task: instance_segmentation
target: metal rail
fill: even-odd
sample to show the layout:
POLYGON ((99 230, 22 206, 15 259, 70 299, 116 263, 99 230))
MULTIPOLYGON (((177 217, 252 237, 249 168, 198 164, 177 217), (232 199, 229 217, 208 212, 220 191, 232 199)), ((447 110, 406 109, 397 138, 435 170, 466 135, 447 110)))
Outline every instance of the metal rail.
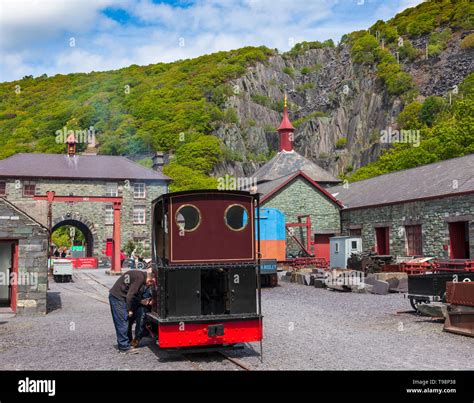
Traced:
MULTIPOLYGON (((221 351, 211 351, 213 352, 208 352, 208 354, 217 354, 221 356, 225 359, 243 370, 247 371, 251 371, 253 369, 248 366, 237 359, 229 356, 223 352, 221 351)), ((183 357, 192 365, 195 370, 202 371, 204 370, 198 363, 191 358, 190 354, 182 354, 183 357)))
POLYGON ((220 351, 216 353, 218 353, 219 354, 229 361, 246 371, 251 371, 252 369, 244 364, 239 360, 232 357, 227 356, 226 354, 220 351))

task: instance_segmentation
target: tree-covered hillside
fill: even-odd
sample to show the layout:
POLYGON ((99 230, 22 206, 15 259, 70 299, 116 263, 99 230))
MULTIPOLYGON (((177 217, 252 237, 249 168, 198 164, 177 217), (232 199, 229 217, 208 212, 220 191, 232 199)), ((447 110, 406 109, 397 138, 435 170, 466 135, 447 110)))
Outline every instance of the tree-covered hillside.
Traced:
MULTIPOLYGON (((470 74, 459 87, 454 88, 443 97, 435 96, 420 99, 418 90, 411 76, 401 68, 403 62, 438 56, 447 46, 454 31, 474 29, 474 5, 471 1, 457 0, 436 0, 422 3, 416 7, 405 10, 387 22, 378 21, 367 31, 354 32, 343 39, 351 45, 351 54, 354 62, 363 65, 375 65, 378 77, 385 86, 389 95, 401 97, 404 107, 397 119, 397 129, 402 133, 420 135, 419 143, 400 142, 385 150, 377 161, 361 168, 347 178, 352 181, 364 179, 386 173, 474 153, 474 74, 470 74), (412 42, 428 34, 428 41, 424 52, 414 47, 412 42), (398 53, 399 60, 394 56, 398 53)), ((474 46, 474 34, 468 34, 461 43, 462 51, 471 51, 474 46)))
POLYGON ((176 152, 176 158, 167 169, 169 174, 178 179, 175 190, 181 189, 180 178, 187 178, 184 186, 211 186, 214 182, 207 175, 224 151, 216 137, 210 135, 215 125, 237 120, 236 112, 225 107, 225 100, 232 88, 225 83, 246 71, 247 67, 259 61, 264 62, 273 51, 263 47, 257 48, 247 47, 233 51, 222 52, 167 64, 161 63, 142 67, 135 65, 115 71, 36 77, 25 77, 21 80, 0 84, 0 159, 19 152, 36 152, 59 153, 64 152, 64 144, 57 142, 56 132, 66 127, 70 130, 85 130, 93 127, 97 136, 100 153, 116 155, 136 155, 144 152, 159 150, 176 152))
MULTIPOLYGON (((282 56, 284 65, 279 81, 270 79, 267 93, 258 94, 263 87, 261 82, 253 81, 252 90, 243 86, 234 89, 232 82, 246 74, 253 75, 256 70, 248 69, 258 63, 270 64, 269 57, 277 52, 264 47, 249 47, 166 64, 162 63, 145 66, 136 65, 113 71, 24 78, 14 82, 0 83, 0 160, 18 152, 64 152, 64 144, 57 141, 57 130, 88 130, 92 125, 97 136, 99 153, 134 157, 160 150, 171 151, 173 157, 165 172, 174 179, 172 190, 209 187, 216 187, 216 180, 209 175, 222 160, 264 161, 275 150, 269 147, 251 156, 248 150, 243 156, 225 146, 225 141, 216 136, 217 129, 230 126, 227 145, 248 135, 251 126, 268 125, 261 137, 273 131, 273 122, 282 107, 282 92, 295 77, 299 80, 289 94, 290 111, 297 114, 294 120, 297 138, 302 126, 306 126, 307 136, 316 138, 321 134, 317 119, 329 118, 341 101, 337 92, 320 95, 322 84, 317 75, 326 67, 318 63, 305 65, 305 56, 312 52, 331 55, 350 54, 344 62, 359 83, 345 82, 356 90, 364 80, 376 82, 385 103, 380 103, 380 110, 388 116, 389 105, 400 103, 394 128, 421 132, 420 146, 397 144, 382 153, 380 159, 353 172, 350 159, 344 170, 349 180, 355 180, 473 152, 472 101, 472 73, 458 89, 442 96, 421 97, 413 71, 445 53, 452 39, 456 38, 460 53, 472 52, 474 47, 474 20, 474 3, 468 0, 431 0, 404 11, 388 21, 378 21, 369 29, 345 35, 337 46, 332 41, 300 43, 282 56), (230 108, 228 100, 230 96, 250 99, 256 112, 252 119, 244 116, 246 108, 230 108), (314 89, 316 102, 328 98, 321 109, 311 108, 306 92, 314 89), (259 122, 266 109, 272 114, 272 124, 259 122), (296 59, 304 66, 298 72, 289 67, 296 59)), ((334 148, 339 151, 355 145, 348 142, 347 133, 338 133, 334 148)), ((356 107, 338 111, 349 122, 363 115, 356 107)), ((369 129, 363 134, 372 147, 381 133, 371 134, 369 129)), ((327 76, 325 82, 338 82, 338 77, 327 76)), ((307 142, 301 151, 311 148, 307 142)), ((466 76, 465 71, 456 82, 466 76)), ((354 154, 362 151, 355 147, 354 154)), ((329 127, 325 135, 332 134, 329 127)), ((367 164, 371 159, 355 166, 367 164)))

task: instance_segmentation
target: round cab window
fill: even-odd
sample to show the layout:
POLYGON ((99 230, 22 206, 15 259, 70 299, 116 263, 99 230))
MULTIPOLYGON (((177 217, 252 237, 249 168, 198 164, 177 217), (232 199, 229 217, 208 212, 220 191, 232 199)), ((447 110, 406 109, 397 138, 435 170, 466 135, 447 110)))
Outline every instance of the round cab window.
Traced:
POLYGON ((195 206, 191 205, 183 205, 177 210, 176 215, 176 223, 180 230, 189 231, 193 231, 199 226, 201 218, 199 210, 195 206))
POLYGON ((225 212, 225 222, 228 227, 232 230, 237 231, 243 230, 246 226, 248 222, 248 215, 247 211, 243 206, 235 204, 228 207, 225 212))

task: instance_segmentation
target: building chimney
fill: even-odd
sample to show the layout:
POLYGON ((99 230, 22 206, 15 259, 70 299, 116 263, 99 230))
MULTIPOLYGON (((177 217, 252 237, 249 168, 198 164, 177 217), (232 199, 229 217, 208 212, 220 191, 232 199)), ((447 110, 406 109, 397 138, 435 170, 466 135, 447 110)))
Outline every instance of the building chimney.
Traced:
POLYGON ((289 119, 288 114, 287 101, 287 97, 285 93, 283 117, 280 125, 278 129, 279 135, 279 151, 289 152, 293 151, 293 136, 294 128, 289 119))
POLYGON ((162 171, 163 165, 168 162, 167 161, 167 155, 165 155, 165 153, 161 151, 157 151, 152 158, 152 169, 156 171, 162 171))
POLYGON ((66 141, 67 147, 67 153, 69 157, 72 157, 76 155, 76 148, 77 142, 74 134, 71 133, 68 137, 66 141))

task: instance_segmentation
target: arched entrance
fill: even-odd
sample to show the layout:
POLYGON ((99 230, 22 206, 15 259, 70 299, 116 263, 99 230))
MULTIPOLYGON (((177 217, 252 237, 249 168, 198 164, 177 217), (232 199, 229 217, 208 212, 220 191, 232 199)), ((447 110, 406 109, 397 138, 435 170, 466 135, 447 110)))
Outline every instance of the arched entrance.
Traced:
POLYGON ((86 257, 92 257, 94 253, 94 236, 89 226, 82 222, 74 219, 65 219, 55 224, 52 228, 51 233, 64 226, 71 226, 76 228, 81 231, 84 236, 86 245, 86 257))
MULTIPOLYGON (((121 237, 120 230, 120 215, 122 204, 122 197, 117 197, 85 196, 56 196, 54 191, 47 191, 45 195, 38 195, 34 196, 34 200, 46 200, 48 203, 48 228, 52 229, 61 222, 80 217, 78 213, 74 215, 67 213, 65 218, 64 216, 53 221, 52 218, 52 206, 54 202, 64 202, 68 203, 81 202, 95 202, 112 204, 113 208, 113 239, 112 268, 111 272, 116 273, 121 273, 120 254, 121 237)), ((97 232, 95 229, 95 225, 86 220, 80 219, 82 220, 74 220, 82 223, 86 223, 93 236, 95 245, 98 245, 97 238, 97 232)))

